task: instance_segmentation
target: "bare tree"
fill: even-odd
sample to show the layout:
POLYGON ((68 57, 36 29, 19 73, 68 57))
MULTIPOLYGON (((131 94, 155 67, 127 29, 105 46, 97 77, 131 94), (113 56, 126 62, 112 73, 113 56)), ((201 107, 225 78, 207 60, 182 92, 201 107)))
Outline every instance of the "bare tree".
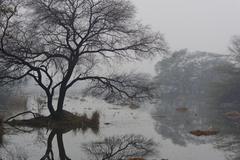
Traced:
POLYGON ((2 0, 3 5, 8 6, 8 10, 1 13, 0 44, 0 61, 1 67, 6 74, 2 74, 0 78, 6 83, 24 78, 25 77, 31 77, 43 89, 47 96, 47 105, 51 115, 55 118, 61 117, 66 91, 79 81, 86 81, 95 82, 94 85, 99 84, 114 93, 119 93, 124 97, 136 97, 136 92, 128 92, 129 88, 134 89, 138 87, 126 82, 134 82, 136 79, 124 76, 114 75, 106 76, 96 71, 102 64, 115 62, 112 60, 138 60, 151 57, 156 54, 162 53, 167 51, 166 44, 161 34, 152 32, 149 27, 143 25, 135 20, 135 8, 129 1, 125 0, 27 0, 23 1, 17 0, 2 0), (53 106, 52 101, 57 89, 59 90, 57 107, 53 106))

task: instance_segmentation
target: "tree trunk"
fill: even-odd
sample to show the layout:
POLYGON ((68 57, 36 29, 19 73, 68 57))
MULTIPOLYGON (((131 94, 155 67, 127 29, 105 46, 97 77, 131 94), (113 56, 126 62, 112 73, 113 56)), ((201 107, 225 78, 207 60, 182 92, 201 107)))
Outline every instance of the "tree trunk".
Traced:
POLYGON ((57 107, 56 114, 59 116, 61 116, 61 114, 63 110, 64 102, 66 94, 67 89, 65 88, 67 87, 63 86, 60 88, 60 91, 58 99, 57 107))
POLYGON ((53 103, 53 96, 49 95, 47 95, 47 106, 51 115, 51 116, 55 116, 55 111, 53 105, 52 101, 53 103))
POLYGON ((67 90, 68 89, 67 84, 69 80, 70 79, 73 72, 75 66, 77 62, 77 60, 75 60, 75 61, 69 64, 69 67, 68 72, 64 79, 62 84, 61 85, 59 90, 59 94, 57 106, 57 110, 55 112, 55 118, 61 118, 64 104, 64 102, 67 90))

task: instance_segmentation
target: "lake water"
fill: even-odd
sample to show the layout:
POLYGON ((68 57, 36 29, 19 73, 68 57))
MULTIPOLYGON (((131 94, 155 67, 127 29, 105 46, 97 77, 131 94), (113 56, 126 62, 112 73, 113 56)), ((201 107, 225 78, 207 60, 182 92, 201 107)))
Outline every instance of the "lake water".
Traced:
MULTIPOLYGON (((142 157, 147 160, 159 160, 163 159, 172 160, 238 160, 240 157, 240 122, 238 118, 227 117, 226 113, 237 110, 233 104, 226 108, 222 105, 217 108, 213 104, 207 103, 207 100, 199 100, 193 99, 184 100, 181 96, 180 98, 167 97, 154 103, 144 103, 141 108, 136 109, 132 109, 127 106, 119 106, 105 103, 104 101, 89 97, 82 98, 81 96, 72 95, 66 99, 65 109, 75 113, 86 113, 89 117, 95 111, 100 112, 100 123, 98 131, 93 132, 90 128, 85 130, 54 130, 25 128, 15 128, 4 124, 5 133, 1 138, 0 155, 0 159, 5 160, 33 160, 48 159, 63 160, 67 159, 78 160, 116 160, 142 157), (219 134, 211 136, 199 137, 190 134, 190 131, 197 130, 206 130, 213 129, 219 131, 219 134), (179 106, 186 109, 178 110, 179 106)), ((47 114, 47 111, 43 104, 38 104, 40 95, 28 95, 27 97, 9 96, 2 98, 0 110, 2 115, 9 116, 24 110, 30 110, 47 114)), ((25 116, 24 118, 28 118, 31 116, 25 116)))

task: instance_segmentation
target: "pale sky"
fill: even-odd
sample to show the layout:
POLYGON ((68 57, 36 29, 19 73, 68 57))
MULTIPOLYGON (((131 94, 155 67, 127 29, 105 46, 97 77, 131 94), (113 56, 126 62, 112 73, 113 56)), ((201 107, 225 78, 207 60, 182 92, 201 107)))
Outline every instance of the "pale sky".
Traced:
POLYGON ((169 44, 172 50, 187 48, 193 51, 197 50, 225 54, 229 52, 227 48, 229 46, 231 37, 234 35, 240 35, 240 0, 130 0, 135 4, 137 11, 137 19, 141 20, 143 24, 150 25, 155 31, 159 31, 164 34, 166 40, 169 44))

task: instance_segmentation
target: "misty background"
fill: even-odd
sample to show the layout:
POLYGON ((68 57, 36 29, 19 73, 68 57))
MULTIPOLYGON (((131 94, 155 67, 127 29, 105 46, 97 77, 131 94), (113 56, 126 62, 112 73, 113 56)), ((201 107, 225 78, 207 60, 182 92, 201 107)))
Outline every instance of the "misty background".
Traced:
POLYGON ((240 19, 238 15, 240 15, 240 1, 238 0, 168 0, 130 0, 136 5, 137 11, 137 18, 141 20, 143 24, 147 24, 151 26, 154 30, 161 31, 164 35, 172 50, 178 50, 183 48, 187 48, 193 51, 197 50, 225 54, 229 53, 228 48, 232 36, 240 34, 240 19))
MULTIPOLYGON (((136 15, 138 20, 142 21, 143 24, 148 25, 155 31, 160 31, 164 36, 172 52, 178 50, 187 48, 190 51, 204 51, 222 55, 231 54, 228 48, 231 43, 231 40, 234 35, 240 35, 240 19, 238 15, 240 15, 240 0, 234 0, 185 0, 130 0, 136 5, 136 15)), ((121 65, 117 64, 115 68, 117 71, 120 67, 124 70, 132 70, 150 73, 151 75, 155 75, 154 65, 163 57, 155 57, 154 59, 145 61, 132 63, 121 65)))

